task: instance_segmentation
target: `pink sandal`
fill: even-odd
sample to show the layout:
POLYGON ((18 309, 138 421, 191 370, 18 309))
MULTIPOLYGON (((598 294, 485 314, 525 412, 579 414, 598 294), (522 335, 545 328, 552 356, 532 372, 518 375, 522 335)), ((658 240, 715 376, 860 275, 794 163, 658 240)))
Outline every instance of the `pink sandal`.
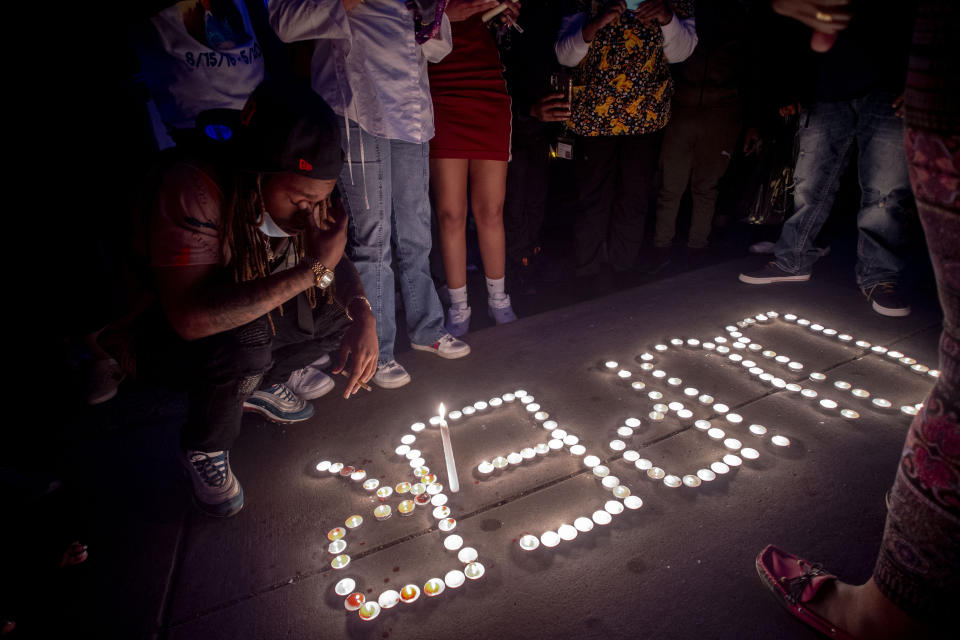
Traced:
POLYGON ((813 564, 769 544, 757 557, 756 566, 759 576, 781 604, 796 618, 828 637, 840 640, 856 640, 853 636, 841 629, 807 608, 805 604, 813 599, 822 586, 837 578, 823 570, 819 564, 813 564))

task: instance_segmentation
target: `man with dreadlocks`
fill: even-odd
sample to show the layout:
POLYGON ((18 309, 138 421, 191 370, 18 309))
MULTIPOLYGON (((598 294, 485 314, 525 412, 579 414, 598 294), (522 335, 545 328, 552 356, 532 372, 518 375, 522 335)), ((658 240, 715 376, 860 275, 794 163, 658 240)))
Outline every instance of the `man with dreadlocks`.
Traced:
POLYGON ((378 348, 375 321, 355 268, 343 254, 346 238, 347 214, 331 196, 343 163, 337 122, 328 106, 310 90, 279 89, 264 83, 253 93, 236 126, 199 123, 200 129, 235 146, 218 161, 181 160, 164 170, 147 229, 145 247, 160 309, 144 314, 134 345, 138 373, 167 384, 182 383, 189 395, 188 417, 181 434, 182 460, 189 471, 197 505, 209 515, 224 517, 237 513, 243 505, 243 492, 229 465, 229 450, 239 431, 243 409, 257 411, 275 422, 290 423, 309 419, 314 407, 296 395, 284 384, 291 372, 316 358, 316 351, 339 351, 334 373, 349 369, 345 398, 358 391, 376 372, 378 348))

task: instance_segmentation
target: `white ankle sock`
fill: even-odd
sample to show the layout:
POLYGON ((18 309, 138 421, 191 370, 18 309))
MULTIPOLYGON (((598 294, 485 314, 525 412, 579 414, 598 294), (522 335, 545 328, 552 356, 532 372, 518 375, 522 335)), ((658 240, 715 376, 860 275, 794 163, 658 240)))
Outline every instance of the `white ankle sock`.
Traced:
POLYGON ((463 309, 467 307, 467 288, 466 285, 458 288, 449 288, 449 294, 452 307, 463 309))
POLYGON ((488 298, 492 300, 497 299, 502 299, 505 294, 505 276, 498 279, 492 279, 488 277, 486 279, 486 285, 488 294, 488 298))

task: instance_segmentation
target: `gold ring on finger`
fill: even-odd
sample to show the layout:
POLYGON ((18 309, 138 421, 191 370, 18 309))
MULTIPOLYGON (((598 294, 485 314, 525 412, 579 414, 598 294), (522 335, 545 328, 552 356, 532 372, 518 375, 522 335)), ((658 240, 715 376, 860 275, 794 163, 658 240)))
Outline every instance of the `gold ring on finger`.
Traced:
POLYGON ((820 11, 815 12, 815 19, 821 22, 830 23, 834 21, 834 15, 820 11))

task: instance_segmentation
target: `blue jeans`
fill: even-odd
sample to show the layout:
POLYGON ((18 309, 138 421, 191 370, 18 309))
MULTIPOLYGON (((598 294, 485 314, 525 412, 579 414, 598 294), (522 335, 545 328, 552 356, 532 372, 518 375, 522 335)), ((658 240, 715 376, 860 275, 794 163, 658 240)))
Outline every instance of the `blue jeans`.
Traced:
MULTIPOLYGON (((362 137, 365 168, 361 162, 361 130, 352 120, 350 126, 350 163, 343 168, 338 184, 349 218, 347 252, 358 271, 376 319, 380 365, 393 360, 396 329, 394 266, 399 277, 409 339, 416 344, 433 345, 445 332, 443 311, 430 273, 429 260, 431 245, 431 212, 429 196, 429 145, 382 138, 363 132, 362 137)), ((347 137, 345 127, 341 123, 341 140, 346 153, 347 137)))
POLYGON ((799 151, 795 168, 794 213, 785 223, 775 249, 776 265, 792 274, 808 274, 819 255, 813 241, 831 211, 841 176, 856 147, 858 154, 858 176, 862 195, 857 220, 859 232, 856 280, 862 290, 882 282, 898 283, 904 268, 903 249, 906 244, 905 230, 913 202, 904 150, 902 120, 896 117, 892 106, 895 96, 887 93, 875 92, 854 100, 816 103, 809 112, 802 113, 798 135, 799 151))

